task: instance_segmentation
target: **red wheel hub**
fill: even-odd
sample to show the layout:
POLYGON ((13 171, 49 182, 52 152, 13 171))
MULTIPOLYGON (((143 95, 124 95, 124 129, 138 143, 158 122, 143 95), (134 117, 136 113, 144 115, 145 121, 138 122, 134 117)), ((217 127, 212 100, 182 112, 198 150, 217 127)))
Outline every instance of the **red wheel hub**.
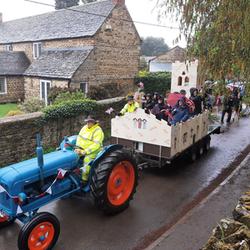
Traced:
POLYGON ((53 224, 49 222, 43 222, 39 224, 32 230, 28 239, 28 246, 30 250, 46 250, 50 245, 53 240, 55 234, 55 230, 53 224))
POLYGON ((135 171, 133 166, 131 162, 127 161, 121 161, 115 165, 109 177, 107 187, 107 191, 108 199, 111 204, 115 206, 119 206, 126 202, 127 200, 130 196, 133 190, 135 181, 135 171))

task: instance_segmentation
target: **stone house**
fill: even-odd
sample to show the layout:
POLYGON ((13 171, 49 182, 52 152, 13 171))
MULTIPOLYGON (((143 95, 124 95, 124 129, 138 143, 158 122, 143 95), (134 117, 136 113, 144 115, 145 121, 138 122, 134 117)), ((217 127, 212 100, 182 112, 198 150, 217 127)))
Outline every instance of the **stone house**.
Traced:
POLYGON ((149 61, 149 71, 152 72, 172 72, 172 65, 175 61, 179 61, 181 62, 185 61, 186 52, 187 51, 179 46, 176 46, 168 51, 164 54, 156 57, 149 61))
POLYGON ((24 99, 24 79, 23 75, 25 71, 30 64, 30 63, 24 52, 16 52, 0 51, 0 102, 16 102, 24 99))
MULTIPOLYGON (((7 22, 3 22, 0 15, 0 51, 9 51, 8 53, 24 52, 30 63, 22 74, 18 76, 21 87, 24 91, 24 97, 27 99, 34 97, 43 99, 46 103, 50 88, 54 86, 80 88, 87 93, 92 85, 97 85, 114 84, 114 87, 122 88, 126 92, 133 87, 133 79, 138 71, 139 63, 140 46, 141 40, 128 11, 125 5, 125 0, 104 0, 48 13, 7 22)), ((9 86, 9 80, 5 78, 5 84, 9 86)), ((3 93, 0 97, 0 102, 3 102, 3 93)), ((0 65, 8 63, 3 60, 0 65)), ((11 101, 6 98, 5 101, 11 101)))

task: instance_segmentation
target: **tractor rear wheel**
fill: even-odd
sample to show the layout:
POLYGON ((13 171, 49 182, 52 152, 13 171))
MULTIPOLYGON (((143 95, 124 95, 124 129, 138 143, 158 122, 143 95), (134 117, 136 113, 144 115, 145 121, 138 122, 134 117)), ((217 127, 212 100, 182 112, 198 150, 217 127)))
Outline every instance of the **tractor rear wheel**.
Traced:
POLYGON ((33 219, 23 226, 19 234, 18 241, 18 246, 19 250, 48 250, 53 248, 57 241, 60 233, 60 224, 57 218, 53 215, 49 213, 45 212, 36 215, 33 219))
POLYGON ((115 150, 107 155, 104 159, 103 158, 95 168, 91 177, 91 181, 90 185, 92 193, 94 197, 96 206, 107 214, 116 214, 123 211, 129 206, 130 200, 132 200, 137 187, 138 179, 138 172, 135 161, 132 157, 127 151, 121 150, 115 150))

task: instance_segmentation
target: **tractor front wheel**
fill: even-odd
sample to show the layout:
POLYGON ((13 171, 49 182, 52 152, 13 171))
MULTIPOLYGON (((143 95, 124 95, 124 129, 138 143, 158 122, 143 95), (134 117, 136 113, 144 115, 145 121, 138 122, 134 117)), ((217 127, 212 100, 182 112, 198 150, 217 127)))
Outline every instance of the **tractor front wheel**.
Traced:
POLYGON ((96 206, 107 214, 116 214, 123 211, 129 206, 130 200, 132 200, 137 187, 138 177, 138 173, 136 165, 134 160, 128 152, 123 150, 115 150, 107 155, 95 168, 93 174, 91 178, 91 190, 95 200, 96 206))
POLYGON ((56 243, 58 239, 60 232, 60 224, 57 218, 53 215, 49 213, 43 212, 45 213, 40 213, 36 215, 33 219, 23 226, 19 234, 18 242, 18 246, 19 250, 45 250, 52 249, 56 243))

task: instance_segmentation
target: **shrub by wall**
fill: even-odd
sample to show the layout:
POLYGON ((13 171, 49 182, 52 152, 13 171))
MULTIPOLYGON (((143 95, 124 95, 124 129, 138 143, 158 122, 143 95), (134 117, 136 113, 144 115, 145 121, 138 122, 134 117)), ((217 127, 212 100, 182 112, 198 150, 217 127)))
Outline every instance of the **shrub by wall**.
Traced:
POLYGON ((139 84, 137 83, 142 82, 144 83, 144 92, 147 93, 159 92, 161 94, 165 96, 166 91, 170 91, 171 87, 171 73, 165 72, 160 72, 152 73, 145 71, 141 71, 135 79, 135 84, 139 84))

